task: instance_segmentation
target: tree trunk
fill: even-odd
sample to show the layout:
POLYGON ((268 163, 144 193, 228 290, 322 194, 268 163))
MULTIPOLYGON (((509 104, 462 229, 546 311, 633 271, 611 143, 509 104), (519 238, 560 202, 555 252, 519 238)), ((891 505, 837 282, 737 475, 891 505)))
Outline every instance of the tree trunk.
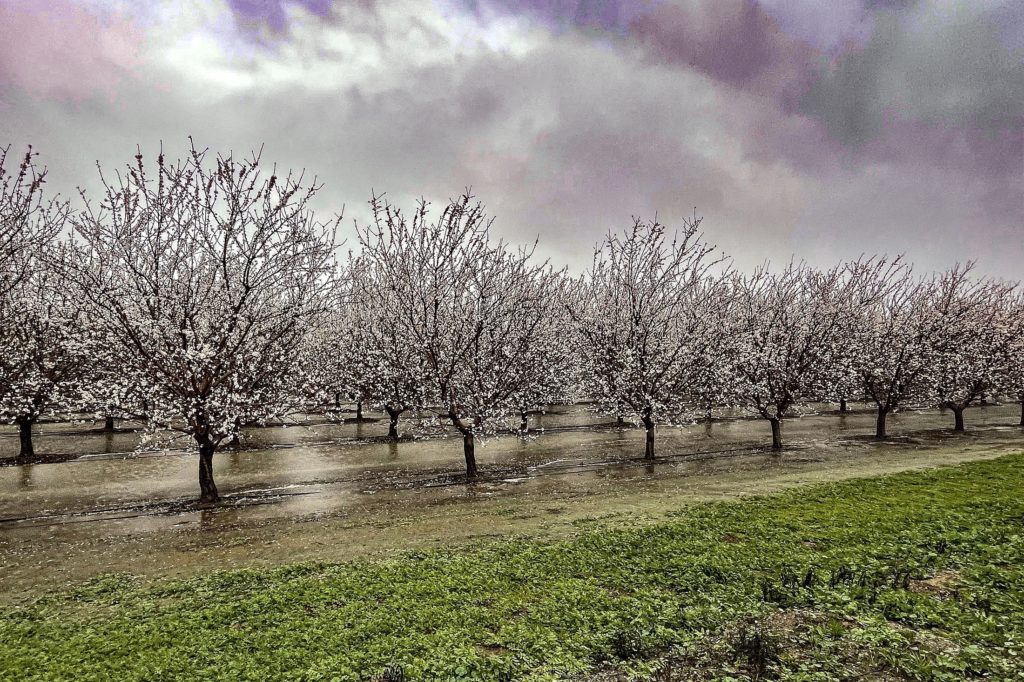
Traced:
POLYGON ((362 403, 361 399, 356 402, 356 420, 362 420, 363 418, 362 403))
POLYGON ((476 479, 478 475, 477 467, 475 457, 475 445, 474 436, 471 431, 463 431, 464 453, 466 464, 466 470, 467 478, 471 480, 476 479))
POLYGON ((339 392, 335 392, 334 397, 334 407, 336 408, 340 408, 341 404, 341 393, 339 392))
POLYGON ((1021 408, 1021 412, 1020 425, 1024 427, 1024 397, 1022 397, 1020 402, 1021 408))
POLYGON ((397 441, 399 436, 398 431, 398 423, 401 410, 397 410, 387 406, 384 406, 389 416, 389 425, 388 438, 393 441, 397 441))
POLYGON ((879 440, 884 440, 887 436, 886 424, 888 412, 888 409, 879 406, 877 413, 876 422, 876 430, 875 437, 879 440))
POLYGON ((655 424, 649 408, 642 414, 642 419, 645 429, 645 451, 644 460, 655 460, 655 424))
POLYGON ((201 493, 200 500, 201 503, 216 503, 219 499, 219 494, 213 476, 213 456, 215 449, 214 443, 209 440, 207 436, 201 439, 197 438, 199 445, 199 476, 201 493))
POLYGON ((27 459, 34 456, 34 449, 32 439, 32 426, 35 419, 29 416, 23 416, 16 419, 19 429, 20 449, 18 459, 27 459))
POLYGON ((113 416, 107 415, 105 419, 103 430, 110 432, 115 430, 115 421, 113 416))
POLYGON ((957 432, 961 432, 965 431, 963 414, 964 408, 954 405, 950 406, 954 413, 955 420, 954 431, 957 432))
POLYGON ((522 409, 521 412, 521 419, 520 430, 523 434, 527 433, 529 428, 528 417, 528 413, 526 409, 522 409))
POLYGON ((618 426, 623 426, 624 424, 624 419, 623 415, 619 414, 617 417, 616 422, 618 426))
POLYGON ((475 456, 475 445, 474 434, 471 428, 467 427, 453 410, 448 415, 456 429, 463 435, 464 454, 466 465, 466 470, 467 478, 471 480, 476 479, 478 474, 475 456))
POLYGON ((841 398, 840 401, 840 407, 839 411, 842 413, 845 413, 849 411, 849 410, 846 398, 841 398))
POLYGON ((779 452, 783 447, 782 443, 781 428, 781 419, 774 417, 769 419, 772 432, 772 449, 779 452))

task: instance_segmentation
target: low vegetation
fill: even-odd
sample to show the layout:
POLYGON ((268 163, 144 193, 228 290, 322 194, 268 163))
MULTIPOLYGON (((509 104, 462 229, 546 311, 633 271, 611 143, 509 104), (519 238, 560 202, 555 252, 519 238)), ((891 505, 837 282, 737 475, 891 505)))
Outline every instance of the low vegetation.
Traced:
POLYGON ((567 541, 551 542, 523 539, 341 564, 301 564, 278 569, 230 571, 190 580, 148 582, 127 575, 109 576, 0 611, 0 679, 284 679, 307 680, 494 679, 691 680, 714 679, 907 679, 914 680, 1009 679, 1024 674, 1024 537, 1024 454, 929 471, 815 486, 768 497, 688 507, 666 522, 637 529, 605 520, 567 541))

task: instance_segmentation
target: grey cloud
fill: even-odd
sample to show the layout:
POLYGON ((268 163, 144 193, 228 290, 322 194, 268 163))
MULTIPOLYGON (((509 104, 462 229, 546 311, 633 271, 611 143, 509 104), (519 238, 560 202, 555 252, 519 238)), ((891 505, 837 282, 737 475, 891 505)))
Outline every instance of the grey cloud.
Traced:
MULTIPOLYGON (((5 113, 3 135, 16 144, 33 141, 52 170, 53 186, 67 192, 77 183, 95 187, 94 158, 110 167, 130 161, 138 142, 151 158, 161 138, 171 156, 184 153, 189 133, 202 145, 243 153, 265 141, 265 158, 286 167, 306 167, 326 183, 317 208, 363 220, 371 188, 407 206, 421 194, 438 203, 470 184, 497 217, 496 231, 517 244, 540 236, 542 253, 580 268, 587 261, 593 244, 605 231, 625 228, 633 214, 659 217, 670 225, 697 207, 712 240, 735 255, 743 268, 765 259, 786 260, 793 252, 821 263, 875 251, 906 251, 926 269, 974 255, 988 271, 1013 277, 1024 258, 1020 174, 1013 171, 1013 140, 995 140, 986 156, 1004 150, 1006 169, 982 178, 965 165, 985 139, 930 126, 885 129, 885 121, 867 121, 905 146, 890 154, 865 142, 857 152, 832 144, 815 117, 789 114, 771 97, 723 83, 679 64, 652 63, 645 50, 624 43, 614 47, 575 35, 541 37, 522 57, 484 49, 448 62, 393 66, 386 82, 311 89, 295 85, 258 86, 232 95, 197 96, 169 73, 154 70, 146 75, 160 87, 141 85, 115 99, 99 97, 73 104, 23 99, 5 113), (907 145, 949 149, 938 165, 931 154, 906 154, 907 145)), ((380 35, 385 58, 404 48, 401 39, 380 35)), ((869 87, 885 93, 884 83, 869 87)))
POLYGON ((991 130, 1024 129, 1024 50, 1013 49, 999 37, 1000 25, 993 14, 967 6, 948 14, 927 3, 921 3, 903 12, 879 13, 874 34, 863 50, 844 56, 833 69, 826 71, 802 102, 804 112, 821 118, 835 138, 860 146, 878 134, 888 118, 948 126, 991 130))

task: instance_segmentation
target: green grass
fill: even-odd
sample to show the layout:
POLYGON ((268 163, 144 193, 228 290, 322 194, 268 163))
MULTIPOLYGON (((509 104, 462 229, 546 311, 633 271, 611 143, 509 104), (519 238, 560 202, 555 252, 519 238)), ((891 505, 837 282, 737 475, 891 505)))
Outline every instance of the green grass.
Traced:
POLYGON ((1024 678, 1024 454, 953 467, 817 486, 745 501, 691 506, 655 526, 594 529, 562 542, 518 540, 333 565, 301 564, 278 569, 225 571, 195 579, 149 583, 126 576, 110 576, 18 606, 0 609, 0 679, 152 680, 277 679, 310 680, 403 679, 752 679, 829 680, 833 679, 1004 680, 1024 678))

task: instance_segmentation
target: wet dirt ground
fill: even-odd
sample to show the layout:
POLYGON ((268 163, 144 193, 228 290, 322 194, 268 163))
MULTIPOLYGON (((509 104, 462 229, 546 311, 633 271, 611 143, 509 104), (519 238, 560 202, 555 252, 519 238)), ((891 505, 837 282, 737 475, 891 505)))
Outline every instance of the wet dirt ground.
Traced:
POLYGON ((967 411, 968 433, 952 434, 952 415, 935 410, 909 411, 890 417, 890 441, 873 441, 874 414, 863 406, 844 416, 827 407, 784 423, 785 452, 777 457, 764 448, 771 434, 765 421, 732 417, 688 426, 658 428, 658 462, 642 462, 643 431, 611 426, 582 406, 561 407, 530 417, 532 438, 498 437, 476 447, 483 480, 468 485, 459 477, 463 464, 460 439, 441 437, 384 443, 385 420, 333 424, 315 416, 292 425, 249 429, 241 449, 215 455, 215 477, 225 501, 213 509, 196 506, 198 458, 188 450, 136 452, 138 435, 129 429, 105 434, 90 424, 40 424, 36 436, 36 452, 64 461, 12 466, 18 440, 12 427, 0 429, 0 485, 0 599, 11 600, 115 570, 149 576, 188 575, 226 568, 272 565, 302 560, 335 560, 508 535, 558 536, 603 523, 646 523, 690 502, 765 493, 795 485, 968 461, 1024 450, 1018 406, 990 406, 967 411))

